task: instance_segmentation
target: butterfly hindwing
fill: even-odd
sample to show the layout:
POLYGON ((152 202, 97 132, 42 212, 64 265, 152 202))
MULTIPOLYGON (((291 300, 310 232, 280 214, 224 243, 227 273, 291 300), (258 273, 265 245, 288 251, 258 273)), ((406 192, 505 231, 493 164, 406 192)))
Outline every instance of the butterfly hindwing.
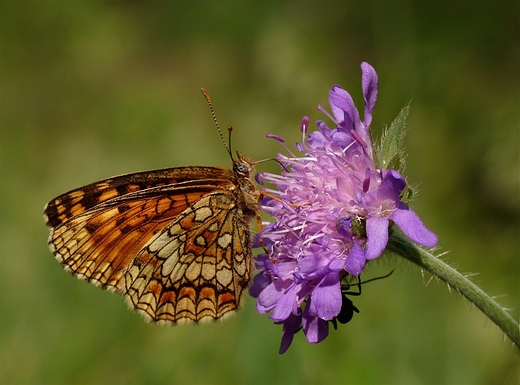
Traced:
POLYGON ((249 228, 243 226, 243 215, 240 211, 234 194, 221 192, 207 195, 183 212, 156 237, 151 240, 137 255, 126 275, 126 284, 127 294, 132 305, 152 321, 163 323, 198 321, 217 319, 239 306, 243 291, 248 285, 252 271, 252 261, 249 228))

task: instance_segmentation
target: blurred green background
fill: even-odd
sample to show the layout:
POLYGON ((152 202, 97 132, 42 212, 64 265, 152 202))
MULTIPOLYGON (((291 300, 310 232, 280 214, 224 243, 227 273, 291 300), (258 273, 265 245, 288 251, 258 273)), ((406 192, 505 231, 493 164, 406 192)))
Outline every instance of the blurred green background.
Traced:
MULTIPOLYGON (((40 214, 45 203, 59 194, 88 183, 122 173, 183 165, 231 165, 199 88, 208 88, 221 126, 234 125, 233 147, 257 159, 272 157, 282 148, 264 134, 277 133, 291 143, 300 140, 299 123, 304 114, 313 120, 325 118, 315 108, 318 102, 327 105, 327 92, 336 82, 351 92, 358 105, 362 106, 360 62, 369 61, 379 74, 380 90, 372 127, 376 134, 412 99, 407 140, 409 183, 420 183, 420 193, 413 208, 440 238, 440 251, 450 253, 443 258, 463 272, 479 273, 472 279, 519 318, 519 7, 516 1, 471 2, 442 0, 302 2, 256 1, 117 2, 113 1, 4 1, 0 2, 1 76, 1 195, 0 238, 1 384, 514 384, 519 378, 519 352, 481 312, 456 293, 405 261, 380 261, 365 275, 365 279, 397 269, 390 278, 365 285, 362 296, 353 301, 362 312, 319 345, 309 345, 300 334, 284 356, 277 355, 282 329, 254 310, 254 300, 247 298, 244 309, 225 322, 201 326, 153 327, 128 310, 122 298, 70 277, 53 258, 46 245, 47 232, 40 214)), ((276 163, 261 164, 261 171, 277 171, 276 163)))

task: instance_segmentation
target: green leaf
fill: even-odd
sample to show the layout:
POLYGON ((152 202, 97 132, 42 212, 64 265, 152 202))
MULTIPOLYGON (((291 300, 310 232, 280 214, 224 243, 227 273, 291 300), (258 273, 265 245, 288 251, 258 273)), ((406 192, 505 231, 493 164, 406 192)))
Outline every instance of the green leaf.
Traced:
POLYGON ((406 105, 392 123, 389 128, 385 128, 381 136, 380 144, 376 148, 376 164, 383 169, 394 169, 403 174, 405 167, 405 163, 404 140, 406 132, 406 122, 409 111, 409 105, 406 105))

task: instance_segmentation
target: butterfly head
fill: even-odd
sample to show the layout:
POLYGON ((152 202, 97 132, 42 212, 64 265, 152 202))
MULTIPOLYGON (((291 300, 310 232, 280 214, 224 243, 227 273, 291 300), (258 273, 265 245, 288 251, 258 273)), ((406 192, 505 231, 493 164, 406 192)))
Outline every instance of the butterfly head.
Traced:
POLYGON ((251 175, 254 171, 256 164, 253 160, 237 150, 237 159, 233 159, 233 170, 235 174, 239 177, 247 178, 251 178, 251 175))

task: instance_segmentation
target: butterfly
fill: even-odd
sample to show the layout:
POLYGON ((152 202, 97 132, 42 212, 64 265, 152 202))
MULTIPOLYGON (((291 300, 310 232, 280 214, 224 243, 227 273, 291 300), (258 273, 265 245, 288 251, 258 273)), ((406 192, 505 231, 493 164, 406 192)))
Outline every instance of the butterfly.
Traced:
MULTIPOLYGON (((217 127, 233 162, 232 170, 216 167, 194 166, 171 168, 121 175, 84 186, 65 193, 48 202, 44 209, 44 219, 51 232, 47 245, 65 270, 77 277, 124 296, 131 307, 143 315, 147 321, 164 324, 213 321, 230 314, 239 307, 244 292, 248 287, 254 270, 251 237, 251 222, 255 217, 259 220, 259 194, 252 181, 256 163, 241 153, 234 159, 217 123, 217 127)), ((208 94, 203 90, 214 118, 214 114, 208 94)))

